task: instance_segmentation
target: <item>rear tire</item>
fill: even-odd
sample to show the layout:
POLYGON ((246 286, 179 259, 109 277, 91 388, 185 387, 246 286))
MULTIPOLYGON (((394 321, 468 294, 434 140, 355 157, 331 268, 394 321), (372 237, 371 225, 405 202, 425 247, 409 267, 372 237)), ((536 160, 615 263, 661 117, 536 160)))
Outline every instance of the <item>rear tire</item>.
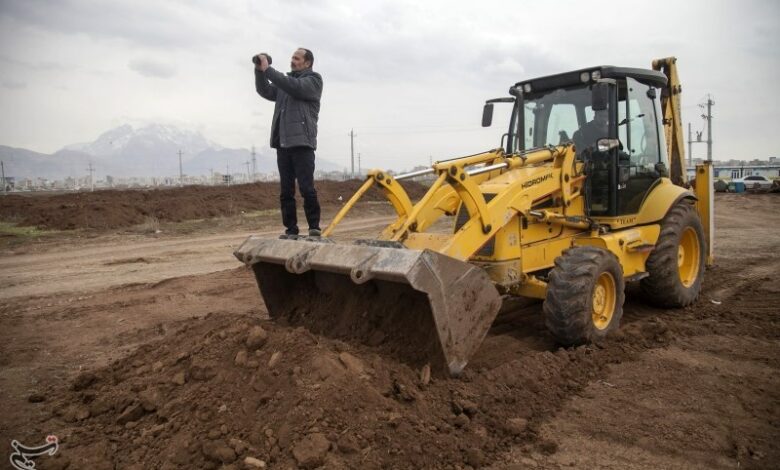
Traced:
POLYGON ((656 306, 666 308, 677 308, 689 305, 695 301, 700 293, 704 270, 706 247, 702 225, 693 206, 686 202, 680 202, 671 208, 662 222, 659 238, 646 263, 646 269, 649 275, 640 282, 640 286, 648 302, 656 306))
POLYGON ((623 313, 624 291, 625 286, 622 269, 616 256, 607 250, 591 246, 578 246, 565 250, 555 261, 555 267, 551 270, 543 309, 545 317, 545 324, 558 342, 564 345, 578 345, 605 338, 609 332, 618 328, 623 313))

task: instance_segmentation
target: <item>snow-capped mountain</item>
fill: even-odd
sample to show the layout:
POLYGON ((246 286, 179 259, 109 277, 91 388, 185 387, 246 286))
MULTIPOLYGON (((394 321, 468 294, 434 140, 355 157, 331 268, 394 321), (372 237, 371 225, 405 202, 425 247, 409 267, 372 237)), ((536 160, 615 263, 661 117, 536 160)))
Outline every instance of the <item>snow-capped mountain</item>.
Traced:
POLYGON ((93 142, 68 145, 63 150, 79 151, 100 158, 136 153, 168 151, 178 152, 178 149, 190 157, 207 149, 221 149, 221 146, 209 141, 198 132, 183 130, 170 125, 152 124, 135 130, 131 125, 126 124, 110 130, 102 134, 93 142))
MULTIPOLYGON (((247 162, 251 162, 252 157, 250 149, 229 149, 210 141, 198 132, 180 129, 172 125, 151 124, 137 129, 126 124, 102 133, 95 141, 68 145, 51 155, 42 154, 23 149, 0 146, 0 155, 13 176, 57 178, 85 174, 87 166, 92 162, 98 175, 127 176, 179 176, 179 152, 181 151, 182 172, 186 175, 207 175, 211 172, 246 172, 247 162)), ((275 150, 265 147, 257 151, 255 156, 257 172, 268 173, 277 171, 275 150)), ((317 169, 327 171, 340 170, 339 165, 317 158, 317 169)))

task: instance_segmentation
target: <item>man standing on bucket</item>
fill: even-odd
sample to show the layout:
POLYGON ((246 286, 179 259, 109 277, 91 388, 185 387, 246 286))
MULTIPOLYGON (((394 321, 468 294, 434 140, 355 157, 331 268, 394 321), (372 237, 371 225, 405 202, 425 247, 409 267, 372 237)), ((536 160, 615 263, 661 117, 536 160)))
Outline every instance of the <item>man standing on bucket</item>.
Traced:
POLYGON ((320 207, 314 185, 315 152, 317 141, 317 125, 323 84, 321 75, 312 70, 314 59, 312 52, 304 48, 299 48, 293 53, 290 65, 291 71, 285 75, 270 66, 270 57, 263 52, 254 57, 256 90, 260 96, 275 103, 271 133, 271 147, 277 149, 277 161, 280 178, 280 199, 283 224, 286 230, 280 238, 296 239, 299 234, 297 220, 295 196, 295 181, 297 180, 299 189, 304 201, 304 210, 308 225, 308 236, 320 236, 320 207))

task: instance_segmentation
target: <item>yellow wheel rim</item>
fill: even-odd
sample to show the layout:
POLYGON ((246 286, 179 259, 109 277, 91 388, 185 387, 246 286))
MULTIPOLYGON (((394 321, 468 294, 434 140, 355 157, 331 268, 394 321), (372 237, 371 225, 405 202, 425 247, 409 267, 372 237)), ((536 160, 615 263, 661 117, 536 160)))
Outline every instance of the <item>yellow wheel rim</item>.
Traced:
POLYGON ((616 297, 616 284, 613 276, 609 272, 604 272, 599 277, 593 290, 592 303, 592 320, 595 327, 600 330, 607 328, 611 321, 615 311, 616 297))
POLYGON ((687 227, 682 233, 678 250, 678 272, 681 283, 687 288, 691 287, 694 283, 698 276, 699 272, 701 251, 698 237, 696 231, 691 227, 687 227))

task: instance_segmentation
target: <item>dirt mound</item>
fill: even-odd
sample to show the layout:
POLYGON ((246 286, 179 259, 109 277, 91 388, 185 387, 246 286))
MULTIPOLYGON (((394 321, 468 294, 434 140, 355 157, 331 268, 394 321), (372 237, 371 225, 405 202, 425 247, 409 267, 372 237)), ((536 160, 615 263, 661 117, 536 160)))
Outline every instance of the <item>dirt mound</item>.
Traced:
POLYGON ((40 427, 55 430, 63 445, 62 457, 45 463, 59 465, 77 460, 83 468, 216 468, 223 464, 256 459, 272 466, 313 468, 326 463, 329 468, 432 468, 479 467, 495 459, 515 444, 525 444, 536 452, 555 453, 556 443, 539 439, 539 423, 561 405, 562 401, 598 376, 608 363, 618 363, 635 352, 625 335, 612 343, 608 353, 603 346, 533 353, 491 369, 467 370, 461 379, 431 379, 426 368, 416 369, 377 354, 374 350, 316 336, 305 330, 223 314, 213 314, 188 326, 163 341, 151 343, 105 369, 76 377, 69 390, 53 392, 48 401, 52 415, 40 427))
MULTIPOLYGON (((273 209, 278 209, 278 183, 263 183, 229 186, 189 186, 181 188, 146 190, 109 190, 47 195, 9 195, 0 199, 0 219, 13 222, 21 226, 33 226, 43 229, 70 230, 87 228, 100 230, 121 228, 145 223, 151 220, 178 222, 186 220, 238 215, 243 212, 273 209)), ((343 182, 319 181, 315 183, 321 206, 337 206, 346 201, 363 183, 357 179, 343 182)), ((403 185, 413 200, 424 194, 425 187, 415 183, 403 185)), ((375 189, 368 192, 362 200, 367 201, 385 200, 380 191, 375 189)), ((297 206, 302 207, 300 199, 297 206)))

